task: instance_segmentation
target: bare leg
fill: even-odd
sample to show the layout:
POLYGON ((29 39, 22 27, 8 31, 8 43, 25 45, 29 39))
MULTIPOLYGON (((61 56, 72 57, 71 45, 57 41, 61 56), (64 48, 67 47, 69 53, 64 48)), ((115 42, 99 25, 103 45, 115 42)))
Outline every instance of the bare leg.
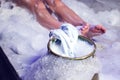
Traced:
POLYGON ((38 21, 43 26, 46 27, 47 29, 56 29, 60 27, 62 23, 58 21, 55 18, 49 14, 49 12, 47 10, 42 0, 21 0, 21 1, 17 0, 17 1, 16 0, 13 0, 13 1, 16 1, 17 4, 20 6, 22 6, 28 8, 32 13, 35 13, 36 17, 38 21), (18 3, 17 1, 19 1, 18 3))
POLYGON ((83 20, 74 12, 69 8, 60 0, 46 0, 46 2, 50 7, 52 11, 60 16, 63 20, 64 21, 65 21, 72 24, 76 26, 78 26, 82 24, 83 25, 85 25, 85 27, 83 27, 82 33, 85 33, 83 34, 89 37, 97 36, 101 34, 105 33, 105 28, 101 25, 97 25, 93 27, 89 26, 91 25, 86 25, 87 23, 83 20), (89 27, 91 28, 86 28, 89 27), (88 29, 90 30, 85 30, 88 29), (89 32, 86 32, 87 31, 89 32))
POLYGON ((35 9, 36 16, 41 25, 43 25, 43 26, 48 28, 49 29, 56 29, 60 27, 62 23, 58 21, 52 16, 50 15, 45 6, 43 2, 41 1, 40 0, 37 4, 36 2, 35 9))
MULTIPOLYGON (((62 23, 60 22, 50 15, 45 6, 42 0, 23 0, 18 3, 21 7, 21 5, 26 7, 34 13, 35 12, 37 18, 40 24, 49 29, 52 29, 59 28, 62 23)), ((61 18, 70 23, 71 23, 76 26, 78 25, 78 26, 82 24, 86 25, 82 28, 82 34, 85 36, 90 36, 88 37, 97 36, 92 34, 87 35, 88 32, 92 33, 94 30, 95 32, 94 28, 89 29, 89 24, 88 24, 85 22, 76 14, 70 9, 66 6, 64 5, 62 4, 64 3, 59 3, 59 5, 52 5, 53 3, 51 4, 50 2, 50 7, 54 7, 51 9, 56 10, 57 14, 60 13, 58 14, 62 17, 61 18), (65 12, 65 10, 68 10, 69 13, 71 13, 71 15, 67 16, 69 14, 64 13, 60 12, 62 11, 63 8, 63 12, 65 12), (58 7, 58 11, 57 9, 58 7), (61 7, 62 9, 60 9, 61 7), (65 7, 67 8, 64 8, 65 7), (63 15, 60 15, 61 14, 63 15)), ((59 2, 61 0, 54 0, 59 2)), ((47 0, 48 2, 52 0, 47 0)), ((98 30, 102 27, 97 27, 99 28, 98 30)), ((103 31, 104 33, 104 30, 103 31)))
MULTIPOLYGON (((50 15, 45 6, 42 0, 21 0, 23 1, 19 2, 19 5, 22 6, 26 7, 31 11, 34 13, 35 12, 37 18, 40 24, 49 29, 52 29, 59 28, 62 23, 63 22, 60 22, 50 15)), ((87 24, 86 27, 85 25, 82 29, 82 32, 81 32, 85 37, 85 35, 88 31, 89 28, 87 24)), ((77 15, 76 20, 77 18, 80 19, 77 15)), ((74 11, 73 13, 75 14, 74 11)), ((83 20, 78 20, 81 21, 83 20)))
POLYGON ((60 0, 45 0, 52 10, 54 12, 59 16, 62 17, 63 20, 76 26, 83 24, 86 24, 86 22, 81 19, 74 11, 69 8, 60 0))

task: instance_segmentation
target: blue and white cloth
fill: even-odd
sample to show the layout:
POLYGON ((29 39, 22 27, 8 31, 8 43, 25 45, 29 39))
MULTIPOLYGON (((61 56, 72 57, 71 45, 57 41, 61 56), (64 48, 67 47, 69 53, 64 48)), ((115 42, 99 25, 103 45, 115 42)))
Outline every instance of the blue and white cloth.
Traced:
MULTIPOLYGON (((64 55, 71 57, 75 57, 73 48, 78 39, 79 32, 77 28, 76 28, 72 25, 68 23, 65 23, 61 25, 60 29, 51 30, 49 35, 50 39, 52 37, 54 37, 60 41, 61 42, 60 46, 61 44, 64 53, 62 54, 66 54, 64 55)), ((78 28, 80 28, 79 26, 78 28)))

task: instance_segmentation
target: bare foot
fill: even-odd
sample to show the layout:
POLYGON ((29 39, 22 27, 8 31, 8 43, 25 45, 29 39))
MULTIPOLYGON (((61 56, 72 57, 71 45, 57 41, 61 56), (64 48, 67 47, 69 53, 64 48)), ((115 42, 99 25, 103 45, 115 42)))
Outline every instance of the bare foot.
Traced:
POLYGON ((98 36, 104 34, 106 31, 106 29, 101 25, 92 26, 87 23, 87 24, 80 29, 81 34, 86 37, 91 38, 95 36, 98 36))
POLYGON ((89 30, 87 34, 88 39, 89 38, 93 38, 92 37, 101 35, 105 33, 106 31, 106 29, 101 25, 97 25, 95 26, 90 26, 89 30))

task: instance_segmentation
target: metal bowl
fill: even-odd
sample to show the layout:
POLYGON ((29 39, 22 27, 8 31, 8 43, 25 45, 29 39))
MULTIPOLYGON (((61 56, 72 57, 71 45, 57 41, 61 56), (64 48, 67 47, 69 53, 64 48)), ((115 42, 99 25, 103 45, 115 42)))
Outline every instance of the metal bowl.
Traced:
POLYGON ((48 51, 53 54, 57 56, 69 59, 76 60, 82 60, 86 59, 90 57, 94 57, 96 50, 96 46, 94 42, 92 40, 80 35, 78 37, 79 41, 80 40, 88 42, 89 44, 94 46, 94 49, 91 51, 93 52, 91 52, 86 55, 78 57, 74 57, 74 58, 63 56, 53 51, 51 47, 50 47, 54 42, 55 44, 56 39, 54 38, 50 39, 47 46, 48 47, 48 51))

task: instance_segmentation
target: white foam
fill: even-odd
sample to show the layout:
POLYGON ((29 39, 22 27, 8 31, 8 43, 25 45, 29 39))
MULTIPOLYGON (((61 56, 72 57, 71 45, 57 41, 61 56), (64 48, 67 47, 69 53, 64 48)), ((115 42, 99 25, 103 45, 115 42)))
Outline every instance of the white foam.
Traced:
POLYGON ((2 2, 1 8, 0 6, 0 45, 3 49, 7 55, 13 65, 20 75, 21 76, 23 75, 24 71, 23 69, 27 66, 23 66, 21 65, 28 65, 32 63, 34 59, 39 57, 40 56, 44 54, 46 54, 47 51, 43 51, 45 50, 43 49, 47 47, 47 43, 49 39, 49 35, 48 37, 49 31, 43 27, 36 21, 35 17, 31 14, 25 9, 18 7, 14 4, 8 3, 10 2, 6 3, 2 2), (11 9, 10 10, 9 5, 13 5, 14 7, 11 9))
MULTIPOLYGON (((114 9, 110 11, 106 10, 104 11, 100 11, 97 13, 95 13, 93 9, 88 7, 88 6, 80 2, 79 3, 76 1, 67 0, 63 0, 64 3, 65 1, 65 5, 66 4, 74 11, 81 17, 86 21, 90 23, 91 24, 103 24, 106 28, 106 25, 116 26, 120 26, 120 21, 119 23, 120 19, 120 11, 118 9, 114 9), (74 5, 75 4, 77 5, 74 5)), ((111 2, 110 6, 112 4, 111 2)), ((99 6, 98 7, 99 9, 99 6)))

